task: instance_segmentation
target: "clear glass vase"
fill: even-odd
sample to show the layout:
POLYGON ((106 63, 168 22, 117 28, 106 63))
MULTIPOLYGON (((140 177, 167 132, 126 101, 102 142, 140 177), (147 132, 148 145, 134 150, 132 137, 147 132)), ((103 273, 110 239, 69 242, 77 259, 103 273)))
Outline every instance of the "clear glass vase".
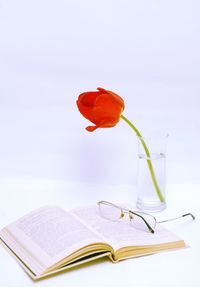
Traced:
POLYGON ((162 134, 157 134, 149 137, 138 138, 138 163, 137 186, 137 202, 136 204, 138 209, 149 212, 156 212, 164 210, 166 207, 166 146, 168 134, 160 135, 162 134))

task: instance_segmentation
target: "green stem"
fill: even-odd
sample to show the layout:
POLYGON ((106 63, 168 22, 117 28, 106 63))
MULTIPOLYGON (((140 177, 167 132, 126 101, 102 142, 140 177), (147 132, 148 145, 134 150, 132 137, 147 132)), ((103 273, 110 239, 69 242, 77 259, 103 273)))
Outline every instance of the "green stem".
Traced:
POLYGON ((144 148, 147 158, 147 162, 152 179, 154 186, 156 190, 158 196, 161 202, 164 202, 165 200, 164 196, 163 195, 160 190, 159 186, 157 182, 153 167, 151 160, 150 152, 149 151, 145 142, 137 128, 123 115, 121 115, 121 118, 133 129, 140 140, 144 148))

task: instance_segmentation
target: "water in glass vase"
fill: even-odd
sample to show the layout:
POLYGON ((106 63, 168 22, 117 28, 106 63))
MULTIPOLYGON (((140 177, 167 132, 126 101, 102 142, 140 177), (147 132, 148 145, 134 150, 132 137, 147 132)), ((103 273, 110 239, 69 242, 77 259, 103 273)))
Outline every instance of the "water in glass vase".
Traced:
POLYGON ((137 207, 145 211, 152 212, 157 212, 162 210, 166 208, 166 189, 165 191, 166 185, 166 158, 164 153, 154 154, 156 153, 151 153, 151 157, 149 158, 144 154, 140 153, 138 156, 138 166, 137 189, 138 192, 137 197, 137 207), (152 176, 148 167, 148 161, 150 161, 153 167, 153 171, 160 191, 164 198, 164 201, 161 200, 158 195, 155 187, 155 183, 152 178, 152 176))

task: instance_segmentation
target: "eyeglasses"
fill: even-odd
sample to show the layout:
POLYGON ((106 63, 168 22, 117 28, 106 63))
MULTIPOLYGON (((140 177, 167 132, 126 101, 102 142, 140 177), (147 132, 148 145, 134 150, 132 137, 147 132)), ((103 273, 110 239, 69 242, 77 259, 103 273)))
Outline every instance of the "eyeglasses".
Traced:
POLYGON ((153 234, 155 232, 155 228, 157 223, 162 223, 171 221, 179 219, 184 217, 189 216, 194 220, 195 220, 195 216, 193 214, 189 213, 184 214, 178 217, 160 221, 157 221, 155 217, 150 214, 143 212, 137 211, 133 211, 106 201, 99 201, 98 203, 99 211, 100 215, 106 219, 113 221, 118 221, 118 222, 124 219, 127 214, 129 221, 130 225, 134 227, 135 228, 145 231, 149 231, 153 234))

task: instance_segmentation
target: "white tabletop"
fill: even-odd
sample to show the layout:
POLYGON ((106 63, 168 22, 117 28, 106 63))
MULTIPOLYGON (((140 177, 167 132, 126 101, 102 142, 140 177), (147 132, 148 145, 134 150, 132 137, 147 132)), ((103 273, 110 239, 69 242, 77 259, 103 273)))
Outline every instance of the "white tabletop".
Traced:
MULTIPOLYGON (((164 212, 155 214, 157 218, 162 219, 182 214, 186 212, 191 212, 197 217, 194 222, 189 221, 168 223, 167 227, 174 231, 178 235, 185 240, 190 247, 183 250, 172 251, 143 257, 126 260, 116 264, 111 263, 108 259, 102 259, 38 282, 32 281, 10 254, 4 248, 0 247, 0 260, 1 264, 0 271, 1 283, 3 287, 42 286, 72 286, 109 286, 149 286, 182 286, 200 286, 199 268, 200 246, 199 219, 200 211, 199 207, 200 193, 199 194, 200 186, 196 185, 168 185, 168 207, 164 212)), ((122 186, 95 185, 83 183, 70 183, 53 181, 35 180, 13 180, 8 180, 0 181, 0 228, 17 219, 21 216, 38 207, 48 204, 57 204, 67 209, 71 209, 78 206, 94 204, 98 201, 103 199, 115 202, 128 202, 134 204, 135 200, 135 188, 131 186, 122 186)))

